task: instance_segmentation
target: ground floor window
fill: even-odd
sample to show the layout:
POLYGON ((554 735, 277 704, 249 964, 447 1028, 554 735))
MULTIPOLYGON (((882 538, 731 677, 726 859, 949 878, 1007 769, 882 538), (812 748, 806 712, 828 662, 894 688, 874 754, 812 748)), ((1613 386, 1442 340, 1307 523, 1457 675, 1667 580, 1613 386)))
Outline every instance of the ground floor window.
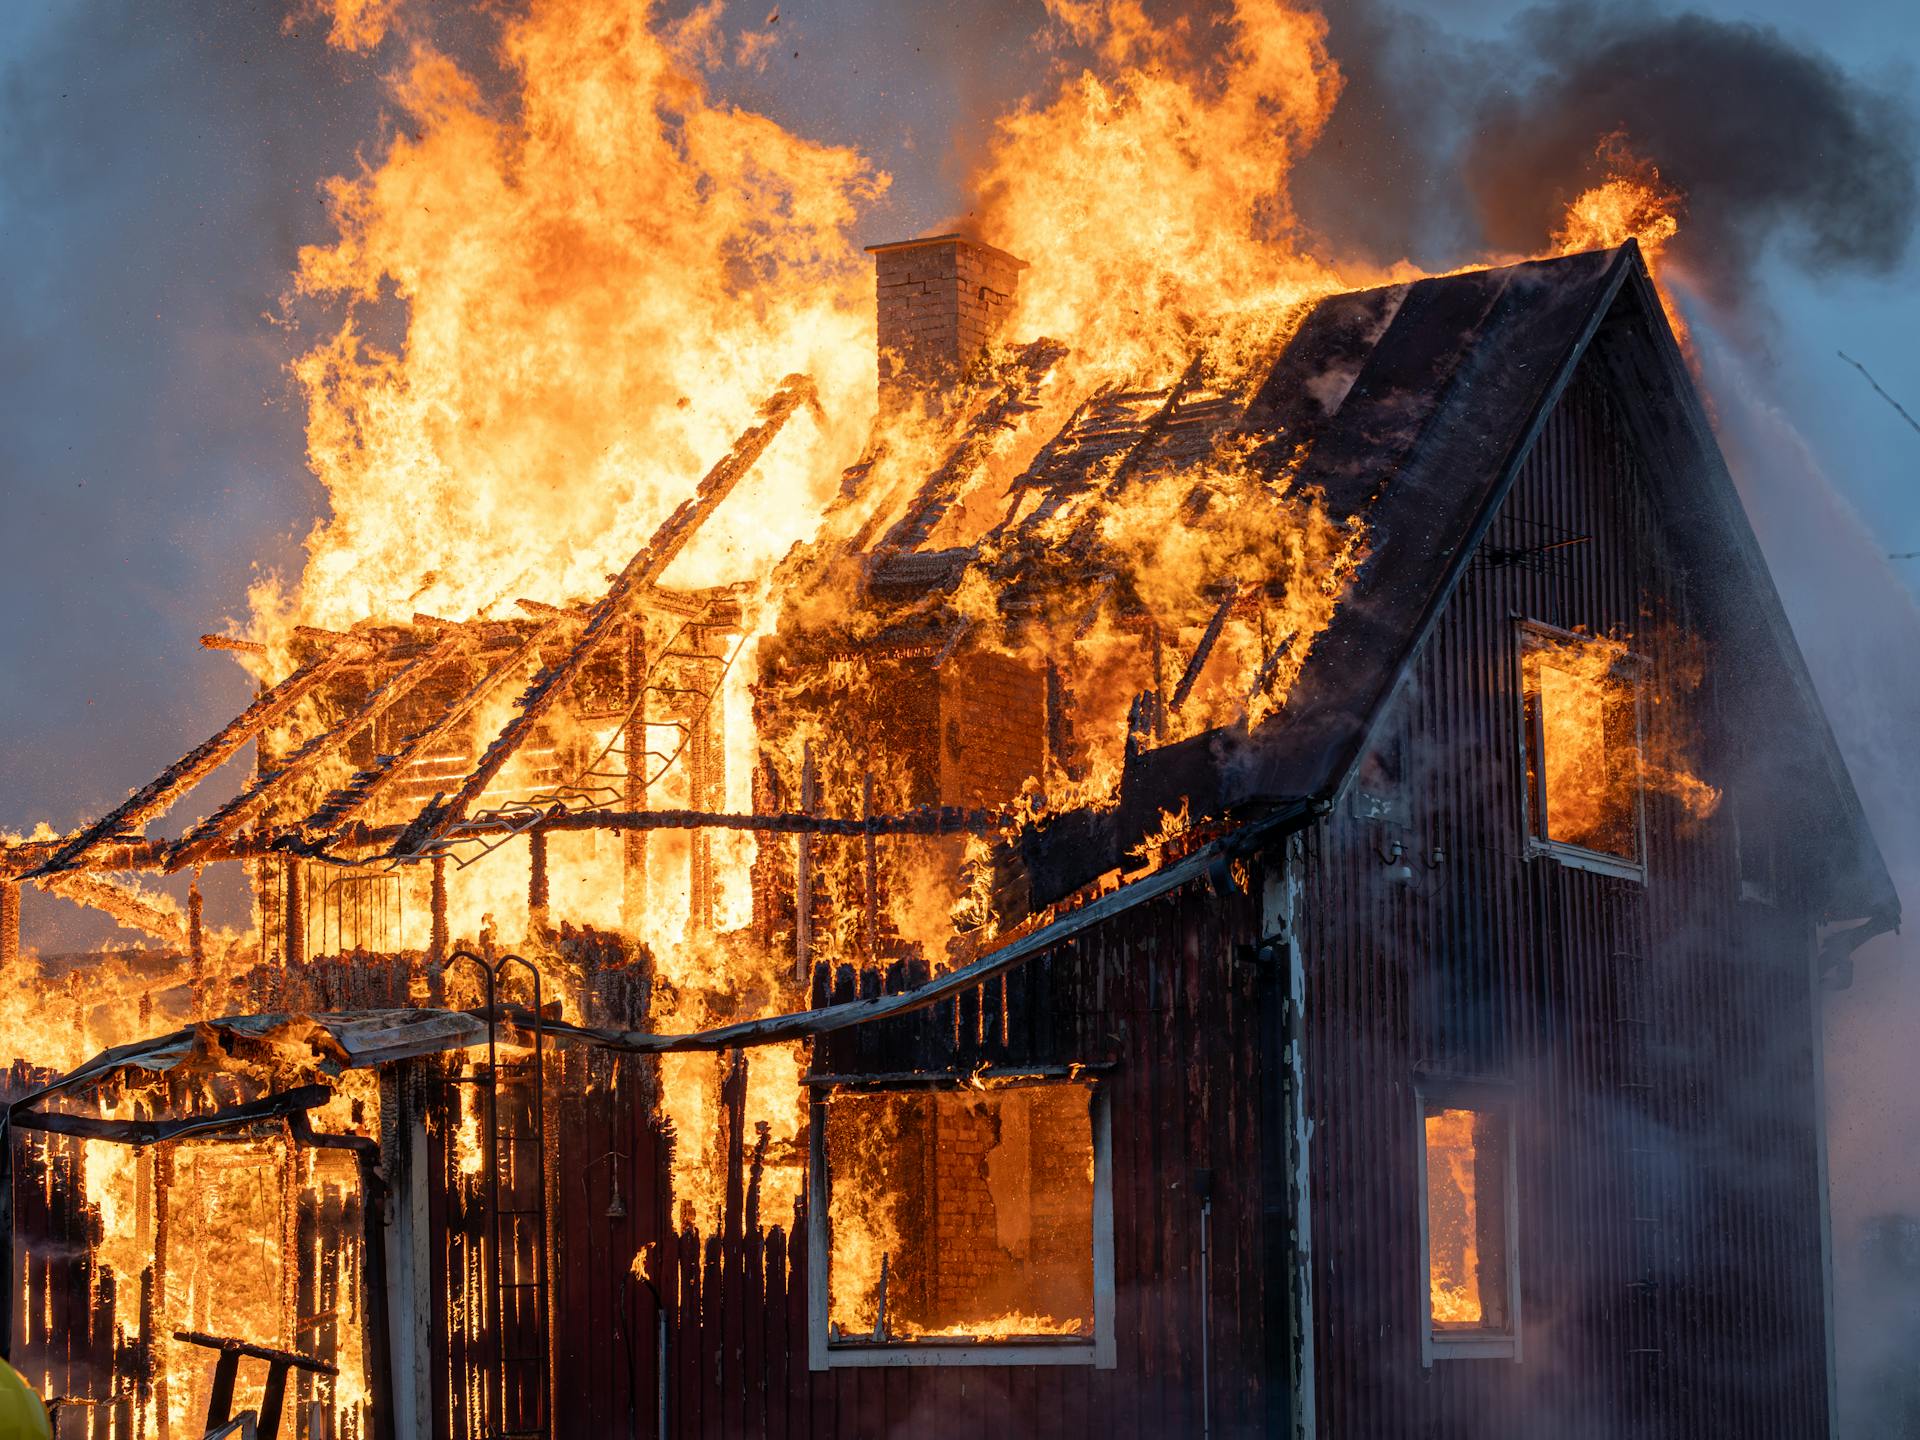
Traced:
POLYGON ((879 1089, 841 1083, 815 1091, 810 1216, 813 1355, 815 1366, 979 1363, 1112 1364, 1112 1229, 1106 1094, 1079 1078, 1024 1078, 879 1089))
POLYGON ((1424 1317, 1423 1360, 1517 1356, 1518 1350, 1518 1293, 1515 1248, 1515 1197, 1510 1106, 1503 1095, 1478 1087, 1468 1091, 1442 1086, 1421 1094, 1419 1138, 1424 1317))

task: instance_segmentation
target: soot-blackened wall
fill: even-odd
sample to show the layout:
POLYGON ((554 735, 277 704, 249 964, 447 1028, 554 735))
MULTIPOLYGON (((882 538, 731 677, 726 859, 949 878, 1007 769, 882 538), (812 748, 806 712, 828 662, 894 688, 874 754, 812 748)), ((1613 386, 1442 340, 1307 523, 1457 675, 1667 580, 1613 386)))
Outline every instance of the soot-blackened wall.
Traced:
POLYGON ((1710 782, 1737 791, 1742 728, 1763 719, 1734 698, 1737 678, 1716 673, 1691 580, 1653 521, 1650 481, 1604 382, 1584 369, 1553 414, 1396 704, 1373 794, 1360 788, 1311 833, 1303 900, 1320 1435, 1348 1440, 1532 1434, 1810 1436, 1828 1433, 1810 919, 1790 874, 1769 906, 1740 900, 1730 802, 1698 820, 1658 788, 1647 795, 1645 879, 1597 874, 1527 852, 1517 647, 1522 619, 1625 637, 1648 664, 1649 719, 1710 782), (1515 1114, 1522 1359, 1422 1360, 1415 1081, 1431 1074, 1510 1083, 1515 1114))

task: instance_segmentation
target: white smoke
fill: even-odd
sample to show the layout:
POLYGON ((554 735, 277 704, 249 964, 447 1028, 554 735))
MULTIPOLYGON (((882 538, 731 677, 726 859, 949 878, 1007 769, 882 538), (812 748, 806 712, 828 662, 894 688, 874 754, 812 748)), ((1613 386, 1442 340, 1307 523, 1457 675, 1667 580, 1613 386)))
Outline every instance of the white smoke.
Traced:
MULTIPOLYGON (((1719 436, 1895 885, 1909 907, 1920 902, 1920 663, 1920 610, 1889 565, 1885 549, 1840 492, 1760 374, 1736 351, 1697 329, 1719 436)), ((1826 1086, 1841 1434, 1849 1440, 1879 1440, 1920 1434, 1920 1378, 1912 1358, 1920 1347, 1920 1139, 1920 1071, 1912 1057, 1920 1020, 1920 925, 1910 922, 1905 935, 1880 937, 1858 951, 1852 988, 1825 996, 1826 1086)))

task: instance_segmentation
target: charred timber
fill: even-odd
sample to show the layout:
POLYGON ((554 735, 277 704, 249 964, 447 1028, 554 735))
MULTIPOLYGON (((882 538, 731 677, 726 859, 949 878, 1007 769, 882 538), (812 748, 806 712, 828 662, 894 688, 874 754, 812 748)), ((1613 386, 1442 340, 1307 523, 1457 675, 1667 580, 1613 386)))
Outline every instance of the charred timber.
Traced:
POLYGON ((511 1004, 469 1013, 485 1021, 504 1021, 529 1032, 537 1024, 544 1035, 563 1040, 572 1039, 637 1054, 705 1053, 803 1040, 926 1009, 1004 975, 1044 951, 1073 939, 1131 909, 1199 881, 1218 888, 1232 884, 1232 862, 1252 856, 1320 813, 1320 806, 1303 802, 1287 805, 1175 863, 1056 918, 983 957, 910 990, 829 1004, 683 1035, 660 1035, 570 1024, 511 1004))
POLYGON ((363 657, 369 646, 357 637, 346 637, 266 691, 238 717, 112 811, 68 841, 26 878, 39 878, 68 868, 99 843, 134 829, 165 812, 177 798, 220 767, 254 737, 286 715, 303 698, 351 660, 363 657))
POLYGON ((388 1184, 380 1165, 381 1153, 379 1142, 358 1134, 337 1134, 315 1131, 305 1108, 288 1116, 289 1132, 296 1143, 314 1148, 351 1152, 355 1157, 362 1189, 361 1205, 365 1274, 372 1278, 363 1287, 366 1309, 366 1347, 373 1364, 370 1388, 373 1440, 396 1440, 394 1404, 395 1377, 393 1372, 388 1294, 384 1279, 387 1272, 386 1227, 388 1184))
MULTIPOLYGON (((720 829, 785 834, 852 837, 874 836, 995 835, 1018 828, 1018 819, 1002 811, 953 807, 925 807, 904 812, 857 818, 825 817, 796 812, 765 814, 676 810, 628 812, 593 810, 548 815, 529 827, 522 818, 509 815, 483 817, 464 823, 462 836, 521 833, 531 830, 643 832, 654 830, 720 829)), ((296 854, 318 859, 336 859, 324 845, 304 843, 290 834, 228 839, 210 848, 201 861, 249 860, 296 854)), ((108 871, 153 871, 166 869, 169 847, 165 841, 125 840, 102 848, 85 869, 108 871)), ((334 842, 338 848, 385 848, 403 835, 405 827, 396 825, 349 829, 334 842)), ((0 850, 0 876, 26 873, 56 842, 29 842, 0 850)))
POLYGON ((544 644, 582 622, 569 612, 557 612, 524 639, 516 649, 489 670, 431 724, 410 736, 395 754, 383 756, 375 768, 360 775, 344 790, 335 794, 299 827, 309 835, 335 834, 361 814, 387 786, 401 776, 412 763, 456 731, 468 714, 491 694, 495 687, 537 657, 544 644))
POLYGON ((281 1363, 317 1374, 338 1375, 337 1367, 293 1351, 286 1351, 235 1338, 218 1336, 194 1331, 175 1331, 172 1337, 177 1341, 272 1363, 281 1363))
POLYGON ((702 479, 695 493, 674 510, 620 574, 586 620, 581 635, 564 660, 537 679, 521 697, 516 714, 501 730, 459 790, 444 803, 428 802, 394 847, 397 855, 415 853, 466 817, 466 812, 532 732, 534 726, 564 694, 606 638, 620 627, 701 526, 751 469, 796 409, 805 404, 818 406, 812 381, 803 375, 787 376, 762 406, 760 423, 743 432, 732 448, 702 479))
POLYGON ((223 836, 254 821, 288 785, 344 751, 355 735, 394 708, 447 663, 467 653, 480 637, 464 629, 453 629, 365 698, 364 702, 338 725, 313 737, 275 770, 263 776, 181 839, 167 857, 166 868, 173 872, 198 861, 223 836))
POLYGON ((264 644, 236 637, 209 633, 199 636, 199 643, 203 649, 255 655, 265 655, 268 649, 264 644))
POLYGON ((237 1129, 260 1121, 279 1120, 327 1103, 333 1092, 323 1084, 300 1087, 246 1104, 202 1115, 162 1121, 130 1120, 34 1111, 28 1102, 14 1106, 9 1120, 13 1127, 140 1147, 188 1136, 237 1129))
POLYGON ((1045 338, 1022 348, 1010 368, 1009 377, 996 395, 977 414, 941 465, 932 472, 900 517, 875 548, 881 551, 915 551, 924 545, 1003 432, 1012 430, 1023 416, 1039 408, 1039 386, 1056 362, 1067 354, 1067 347, 1045 338))
POLYGON ((156 903, 154 897, 96 874, 67 872, 38 882, 42 889, 78 904, 100 911, 125 927, 143 932, 176 948, 184 948, 192 942, 188 929, 178 914, 169 912, 156 903))

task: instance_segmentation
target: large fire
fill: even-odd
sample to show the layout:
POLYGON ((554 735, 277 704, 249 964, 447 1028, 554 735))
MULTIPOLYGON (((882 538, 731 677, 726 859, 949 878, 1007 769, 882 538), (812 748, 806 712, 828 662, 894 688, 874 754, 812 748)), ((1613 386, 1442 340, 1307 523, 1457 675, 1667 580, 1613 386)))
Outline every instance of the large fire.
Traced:
MULTIPOLYGON (((1595 153, 1607 171, 1606 179, 1576 195, 1552 241, 1561 254, 1616 246, 1634 239, 1657 277, 1666 246, 1678 232, 1685 198, 1662 178, 1658 167, 1634 154, 1625 133, 1617 132, 1601 139, 1595 153)), ((1690 332, 1671 294, 1663 286, 1661 296, 1663 308, 1676 336, 1685 344, 1690 332)))
MULTIPOLYGON (((1221 444, 1202 465, 1126 475, 1118 505, 1010 494, 1044 438, 1072 422, 1136 424, 1162 406, 1230 416, 1314 299, 1401 278, 1316 253, 1292 214, 1288 168, 1324 126, 1341 89, 1320 16, 1279 0, 1236 0, 1212 45, 1123 1, 1047 0, 1059 33, 1095 58, 999 123, 975 183, 983 233, 1031 262, 1002 342, 944 414, 911 406, 876 420, 872 272, 853 231, 889 179, 853 149, 814 142, 720 98, 716 74, 752 49, 717 2, 672 21, 647 4, 539 0, 498 20, 505 97, 412 31, 390 82, 399 124, 371 164, 327 189, 336 235, 301 252, 291 301, 333 306, 331 330, 293 363, 308 404, 308 458, 329 496, 299 578, 262 581, 237 656, 270 685, 338 637, 436 647, 412 662, 484 677, 431 735, 362 695, 367 721, 257 812, 303 814, 347 786, 339 822, 402 825, 459 787, 526 693, 583 632, 588 608, 793 374, 807 377, 722 513, 636 592, 633 659, 600 653, 465 811, 530 817, 570 805, 751 815, 776 785, 786 809, 845 819, 906 810, 917 780, 849 730, 793 715, 805 685, 876 704, 876 675, 836 658, 801 682, 770 659, 782 627, 838 628, 850 648, 874 633, 847 550, 894 521, 971 425, 980 434, 932 547, 970 551, 942 620, 948 649, 1067 677, 1076 748, 1046 755, 998 804, 1008 815, 1110 799, 1128 749, 1267 717, 1279 708, 1367 543, 1241 444, 1221 444), (980 419, 1011 396, 1033 423, 993 427, 980 419), (361 793, 349 788, 404 742, 414 748, 361 793), (585 703, 606 669, 628 692, 585 703)), ((626 966, 651 966, 646 1023, 670 1034, 806 1006, 809 968, 912 956, 939 971, 992 942, 969 866, 983 840, 760 837, 747 828, 445 835, 406 852, 336 844, 333 867, 254 862, 255 912, 249 933, 193 933, 158 892, 118 894, 169 953, 65 968, 23 960, 0 981, 0 1048, 50 1071, 193 1018, 269 1008, 291 993, 270 962, 301 914, 306 956, 398 956, 423 1001, 422 956, 461 942, 534 954, 567 1019, 588 1019, 578 951, 610 935, 626 966), (755 918, 768 866, 812 899, 777 936, 755 918)), ((87 1142, 84 1191, 109 1219, 103 1257, 126 1293, 138 1293, 163 1215, 181 1263, 152 1281, 167 1329, 228 1327, 298 1348, 332 1325, 342 1363, 325 1435, 358 1433, 364 1384, 358 1316, 344 1300, 317 1320, 290 1293, 299 1208, 350 1184, 325 1156, 262 1142, 161 1155, 87 1142)), ((675 1219, 712 1234, 724 1206, 727 1085, 743 1084, 745 1135, 763 1134, 761 1213, 790 1214, 805 1179, 804 1051, 772 1046, 746 1060, 678 1055, 659 1064, 659 1109, 675 1134, 675 1219)), ((1651 257, 1674 232, 1674 199, 1653 174, 1619 178, 1575 201, 1557 249, 1640 240, 1651 257)), ((840 1324, 870 1331, 881 1270, 910 1238, 880 1192, 835 1191, 835 1264, 856 1271, 840 1324)), ((1092 1322, 1072 1275, 1055 1307, 932 1305, 894 1316, 898 1334, 919 1337, 1084 1336, 1092 1322)), ((139 1433, 200 1403, 206 1355, 165 1344, 139 1433)), ((1583 825, 1567 797, 1613 784, 1587 740, 1549 750, 1556 823, 1583 825)), ((370 51, 407 13, 398 0, 329 0, 332 43, 370 51)), ((266 733, 260 770, 309 751, 341 719, 316 693, 266 733)), ((1553 659, 1539 681, 1590 738, 1605 729, 1583 696, 1602 681, 1553 659)), ((464 1175, 483 1165, 475 1113, 453 1139, 464 1175)), ((376 1134, 379 1105, 364 1096, 333 1128, 376 1134)), ((1436 1314, 1467 1319, 1473 1296, 1435 1283, 1436 1314)), ((479 1003, 447 977, 445 1004, 479 1003)))

